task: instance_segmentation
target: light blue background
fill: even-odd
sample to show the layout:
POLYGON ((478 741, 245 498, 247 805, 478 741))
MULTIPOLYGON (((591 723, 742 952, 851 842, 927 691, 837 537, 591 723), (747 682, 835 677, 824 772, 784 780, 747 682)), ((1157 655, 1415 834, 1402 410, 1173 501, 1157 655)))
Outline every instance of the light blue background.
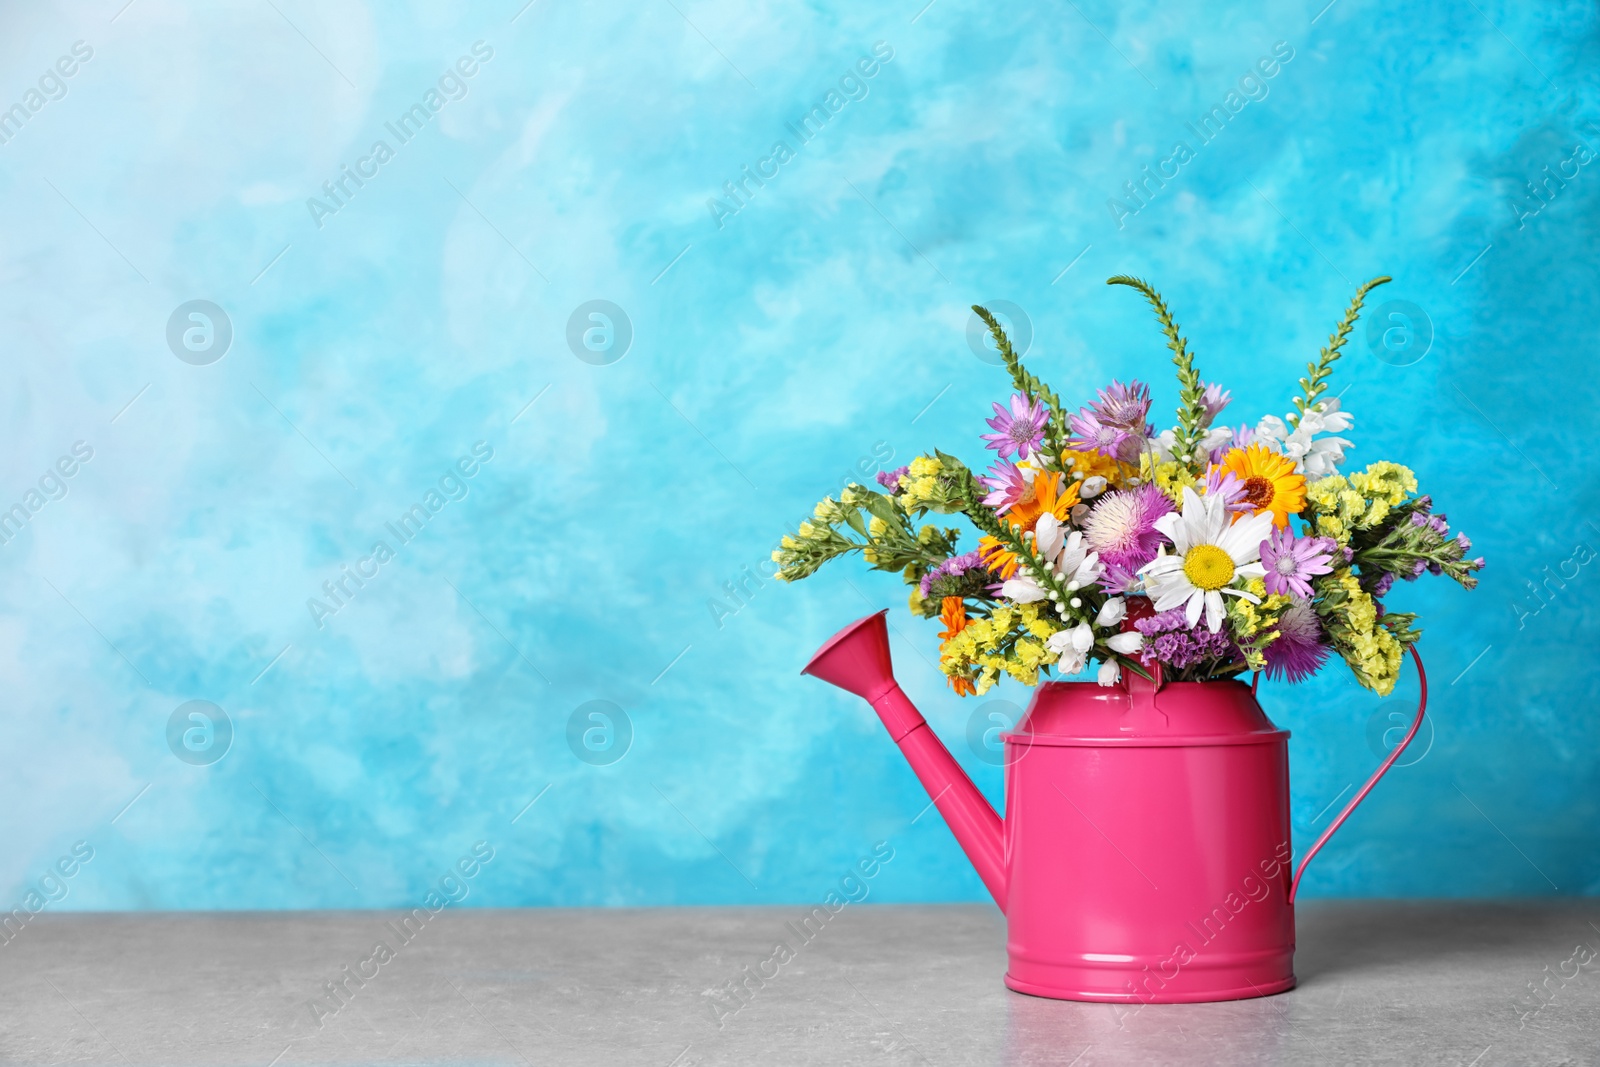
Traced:
MULTIPOLYGON (((1310 871, 1314 895, 1530 895, 1600 891, 1595 564, 1537 603, 1526 585, 1600 539, 1594 525, 1597 171, 1589 165, 1535 217, 1524 183, 1596 138, 1596 18, 1583 5, 1304 3, 1194 6, 1045 3, 1014 13, 960 0, 899 4, 478 4, 470 15, 288 0, 240 6, 105 2, 6 6, 0 29, 0 105, 10 106, 78 39, 95 54, 0 152, 0 310, 5 326, 0 506, 10 506, 78 439, 95 456, 0 554, 0 883, 9 907, 78 839, 96 851, 56 908, 324 908, 412 905, 475 840, 497 849, 468 904, 618 905, 814 901, 880 839, 897 853, 872 886, 873 900, 981 900, 980 885, 924 797, 864 704, 796 673, 813 648, 846 621, 888 605, 903 684, 997 803, 1001 779, 964 741, 985 701, 955 699, 932 668, 937 625, 908 617, 898 580, 848 564, 791 589, 765 582, 723 619, 711 603, 880 441, 899 463, 935 445, 982 463, 981 420, 1007 381, 966 346, 969 303, 1009 299, 1032 319, 1031 365, 1077 402, 1114 375, 1153 380, 1161 413, 1175 397, 1158 329, 1137 296, 1102 279, 1135 272, 1165 291, 1206 375, 1233 388, 1232 422, 1282 412, 1358 282, 1382 272, 1432 319, 1432 351, 1409 367, 1379 362, 1358 332, 1333 384, 1357 419, 1353 461, 1404 460, 1491 563, 1474 594, 1441 579, 1397 588, 1390 605, 1423 612, 1435 734, 1425 759, 1389 777, 1310 871), (306 605, 479 440, 494 460, 322 630, 306 605), (495 54, 431 123, 319 229, 305 203, 367 148, 478 39, 495 54), (223 706, 237 731, 230 752, 208 768, 176 760, 164 734, 174 708, 196 698, 223 706), (236 333, 222 361, 194 367, 167 348, 167 317, 191 298, 219 303, 236 333), (564 339, 572 310, 595 298, 624 307, 635 337, 620 363, 582 363, 564 339), (609 767, 580 762, 566 740, 575 708, 611 700, 632 722, 632 749, 609 767), (881 40, 894 58, 803 148, 785 130, 881 40), (1295 56, 1208 146, 1187 129, 1281 40, 1295 56), (1199 151, 1178 177, 1119 229, 1106 203, 1182 139, 1199 151), (783 137, 797 154, 720 229, 706 202, 783 137)), ((1387 712, 1415 698, 1413 678, 1385 705, 1336 670, 1302 688, 1263 686, 1268 713, 1291 730, 1297 844, 1328 824, 1327 804, 1372 769, 1387 712)))

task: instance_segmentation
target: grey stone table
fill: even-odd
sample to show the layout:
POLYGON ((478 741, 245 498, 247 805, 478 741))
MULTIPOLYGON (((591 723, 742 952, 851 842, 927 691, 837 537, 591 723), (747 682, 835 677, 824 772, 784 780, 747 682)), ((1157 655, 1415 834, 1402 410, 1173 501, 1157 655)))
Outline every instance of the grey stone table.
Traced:
POLYGON ((0 948, 0 1062, 108 1064, 626 1064, 667 1067, 695 1064, 1406 1064, 1411 1065, 1600 1064, 1600 915, 1600 901, 1537 905, 1448 902, 1309 903, 1299 908, 1298 990, 1270 998, 1219 1004, 1119 1008, 1033 999, 1003 989, 1003 925, 988 906, 848 906, 742 1001, 716 995, 772 955, 775 942, 801 943, 790 928, 804 908, 492 911, 447 909, 418 930, 397 927, 398 912, 40 915, 0 948))

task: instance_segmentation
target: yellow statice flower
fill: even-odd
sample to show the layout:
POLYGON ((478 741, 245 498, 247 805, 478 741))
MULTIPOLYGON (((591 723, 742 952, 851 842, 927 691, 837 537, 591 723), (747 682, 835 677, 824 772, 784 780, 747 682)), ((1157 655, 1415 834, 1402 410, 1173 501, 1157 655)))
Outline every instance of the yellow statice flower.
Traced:
POLYGON ((942 465, 937 458, 921 455, 910 461, 906 474, 901 477, 899 484, 899 496, 903 507, 908 511, 937 499, 937 478, 943 471, 942 465))
POLYGON ((1186 465, 1173 461, 1168 461, 1152 464, 1152 456, 1148 453, 1142 453, 1140 459, 1140 471, 1139 476, 1142 481, 1152 482, 1173 501, 1175 506, 1182 507, 1182 488, 1197 486, 1198 480, 1186 465))
POLYGON ((1418 485, 1414 472, 1401 465, 1387 461, 1379 461, 1349 476, 1333 475, 1316 482, 1307 489, 1308 515, 1317 534, 1336 538, 1341 547, 1347 546, 1352 531, 1372 527, 1384 521, 1393 508, 1403 503, 1418 485))
POLYGON ((1372 463, 1363 471, 1351 474, 1347 480, 1353 488, 1371 498, 1382 500, 1390 506, 1397 506, 1418 488, 1418 483, 1414 473, 1405 466, 1388 461, 1380 461, 1372 463))
POLYGON ((1039 603, 1018 605, 999 604, 988 619, 972 619, 945 640, 940 650, 940 668, 948 677, 969 679, 978 695, 983 695, 1004 674, 1028 686, 1037 685, 1040 670, 1056 662, 1057 656, 1043 644, 1058 628, 1046 616, 1041 616, 1039 603))
POLYGON ((1359 683, 1384 697, 1391 693, 1399 676, 1403 651, 1400 641, 1386 628, 1380 624, 1374 599, 1361 589, 1359 581, 1349 567, 1334 571, 1328 591, 1337 606, 1326 620, 1328 633, 1334 645, 1356 676, 1359 683))
POLYGON ((1255 577, 1246 583, 1246 589, 1261 600, 1256 605, 1242 598, 1230 598, 1227 604, 1227 614, 1237 644, 1244 655, 1249 668, 1254 671, 1265 670, 1264 648, 1279 636, 1275 628, 1285 611, 1293 601, 1291 597, 1281 594, 1266 594, 1264 580, 1255 577))

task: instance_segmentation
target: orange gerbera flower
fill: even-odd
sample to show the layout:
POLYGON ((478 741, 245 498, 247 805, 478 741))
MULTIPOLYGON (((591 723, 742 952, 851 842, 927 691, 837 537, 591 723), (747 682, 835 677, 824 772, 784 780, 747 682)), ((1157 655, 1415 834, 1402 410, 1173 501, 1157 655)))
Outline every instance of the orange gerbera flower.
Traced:
POLYGON ((957 596, 942 597, 940 618, 946 629, 939 635, 942 641, 947 641, 963 631, 968 624, 964 598, 957 596))
MULTIPOLYGON (((1070 483, 1063 489, 1061 485, 1063 475, 1058 472, 1042 471, 1035 476, 1028 491, 1001 519, 1020 532, 1033 531, 1039 518, 1047 512, 1064 523, 1069 517, 1072 509, 1079 501, 1077 483, 1070 483)), ((1013 577, 1021 563, 1014 552, 996 538, 987 535, 979 539, 979 558, 989 570, 999 573, 1004 580, 1013 577)))
POLYGON ((1245 499, 1257 514, 1268 511, 1272 512, 1275 527, 1282 529, 1288 526, 1288 517, 1303 510, 1306 500, 1306 484, 1303 476, 1294 472, 1294 462, 1256 442, 1247 449, 1234 448, 1223 457, 1223 465, 1244 483, 1245 499))

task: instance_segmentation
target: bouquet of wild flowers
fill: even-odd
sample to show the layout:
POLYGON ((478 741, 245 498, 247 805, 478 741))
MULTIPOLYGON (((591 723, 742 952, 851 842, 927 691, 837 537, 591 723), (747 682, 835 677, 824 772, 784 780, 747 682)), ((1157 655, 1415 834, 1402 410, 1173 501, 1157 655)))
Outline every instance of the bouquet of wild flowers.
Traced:
POLYGON ((984 693, 1003 674, 1032 686, 1046 669, 1073 676, 1098 660, 1098 683, 1115 685, 1123 667, 1146 676, 1157 663, 1168 680, 1203 681, 1255 670, 1296 682, 1316 672, 1337 651, 1364 686, 1386 696, 1395 685, 1403 648, 1419 638, 1413 614, 1387 611, 1382 601, 1396 580, 1443 573, 1470 589, 1485 561, 1468 557, 1469 539, 1451 531, 1409 469, 1387 460, 1341 475, 1352 417, 1322 393, 1368 293, 1388 277, 1362 285, 1317 362, 1310 363, 1292 412, 1231 428, 1216 421, 1231 399, 1227 390, 1200 380, 1187 344, 1159 294, 1139 279, 1119 275, 1108 282, 1138 289, 1153 306, 1171 349, 1180 389, 1176 426, 1159 432, 1148 422, 1149 386, 1116 382, 1075 413, 1022 365, 998 322, 981 306, 973 309, 990 328, 1017 391, 1005 407, 997 403, 983 439, 999 456, 981 477, 953 456, 937 451, 878 477, 882 492, 853 483, 823 502, 773 554, 782 580, 804 579, 829 560, 858 550, 874 568, 903 573, 914 613, 942 619, 940 667, 958 694, 984 693), (916 524, 930 514, 964 514, 980 534, 976 549, 957 553, 960 529, 916 524))

